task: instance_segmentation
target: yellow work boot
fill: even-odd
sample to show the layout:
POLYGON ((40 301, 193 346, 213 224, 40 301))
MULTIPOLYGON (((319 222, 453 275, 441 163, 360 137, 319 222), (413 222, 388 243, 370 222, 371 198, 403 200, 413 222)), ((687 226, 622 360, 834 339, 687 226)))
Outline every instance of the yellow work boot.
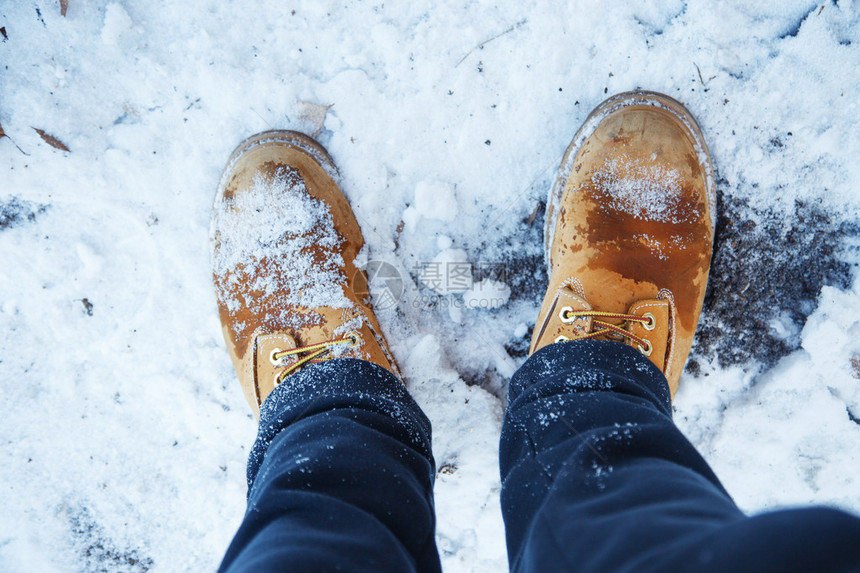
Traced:
POLYGON ((706 289, 712 253, 715 217, 715 187, 710 155, 701 131, 691 114, 679 102, 665 95, 648 92, 627 92, 609 98, 591 113, 567 149, 548 200, 544 243, 551 280, 535 326, 530 352, 559 341, 589 338, 616 340, 637 348, 665 374, 673 397, 693 341, 706 289))
POLYGON ((337 357, 368 359, 400 376, 369 302, 355 293, 368 293, 366 276, 353 263, 363 244, 362 233, 349 204, 339 187, 336 167, 323 147, 308 136, 290 131, 268 131, 247 139, 234 151, 219 181, 211 218, 211 256, 214 284, 224 338, 243 391, 256 416, 267 395, 291 374, 309 364, 337 357))

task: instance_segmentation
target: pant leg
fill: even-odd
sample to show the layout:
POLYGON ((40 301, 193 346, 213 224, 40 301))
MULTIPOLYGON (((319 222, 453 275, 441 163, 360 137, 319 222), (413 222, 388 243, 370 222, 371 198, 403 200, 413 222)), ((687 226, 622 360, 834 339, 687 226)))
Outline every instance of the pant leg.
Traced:
POLYGON ((747 517, 738 509, 709 467, 672 422, 669 390, 663 375, 646 359, 630 347, 614 342, 583 340, 550 345, 533 355, 512 379, 500 447, 503 510, 511 570, 523 572, 569 571, 694 571, 698 572, 789 571, 860 571, 860 519, 837 510, 822 508, 788 510, 747 517))
POLYGON ((259 434, 251 452, 248 469, 249 496, 247 513, 221 565, 221 571, 265 571, 438 572, 440 568, 435 541, 435 520, 432 493, 435 470, 431 450, 431 425, 404 387, 391 373, 369 362, 352 359, 336 359, 304 368, 275 390, 262 405, 259 434))

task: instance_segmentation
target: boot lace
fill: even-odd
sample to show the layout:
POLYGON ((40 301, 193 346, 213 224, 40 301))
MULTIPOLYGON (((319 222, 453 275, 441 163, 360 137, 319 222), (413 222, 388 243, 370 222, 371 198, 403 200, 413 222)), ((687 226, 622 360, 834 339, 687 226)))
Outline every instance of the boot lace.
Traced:
POLYGON ((656 317, 651 313, 645 313, 640 316, 591 310, 575 311, 569 306, 564 306, 559 313, 559 318, 565 324, 571 324, 580 319, 592 318, 592 332, 571 337, 559 335, 554 342, 597 338, 606 336, 612 338, 624 338, 634 341, 645 356, 650 356, 653 349, 650 341, 634 334, 628 329, 622 327, 623 323, 641 323, 645 329, 650 331, 656 328, 656 317), (622 324, 607 322, 607 320, 622 321, 622 324))
POLYGON ((275 378, 274 385, 278 386, 291 374, 306 364, 323 362, 332 359, 331 349, 340 345, 348 344, 352 347, 357 347, 360 343, 359 333, 353 331, 340 338, 331 339, 320 343, 286 350, 274 349, 270 355, 271 363, 277 366, 281 365, 283 358, 305 354, 296 361, 285 366, 275 378))

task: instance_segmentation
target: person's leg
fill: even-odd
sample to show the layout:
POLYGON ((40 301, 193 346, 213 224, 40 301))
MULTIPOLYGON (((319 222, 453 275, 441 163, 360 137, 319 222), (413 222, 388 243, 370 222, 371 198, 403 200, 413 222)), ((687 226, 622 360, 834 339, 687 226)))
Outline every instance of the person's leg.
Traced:
POLYGON ((435 544, 432 490, 435 470, 430 447, 430 424, 399 380, 386 370, 365 361, 343 359, 312 366, 295 375, 268 397, 261 411, 260 431, 248 464, 249 496, 247 514, 222 563, 221 571, 408 571, 431 572, 441 570, 435 544))
POLYGON ((713 245, 715 196, 714 177, 706 144, 693 116, 678 102, 659 93, 635 92, 611 97, 594 110, 572 140, 548 199, 545 248, 549 265, 549 286, 533 333, 530 358, 512 380, 500 448, 502 499, 510 561, 515 571, 860 571, 860 520, 843 513, 822 508, 771 513, 749 519, 740 512, 702 458, 671 421, 671 398, 679 383, 703 303, 713 245))
POLYGON ((677 101, 657 93, 635 92, 611 97, 595 109, 572 139, 547 203, 546 250, 550 281, 532 337, 531 357, 512 379, 501 441, 502 504, 511 567, 517 571, 860 571, 860 520, 844 513, 822 508, 777 512, 750 518, 740 512, 706 463, 671 421, 671 402, 693 340, 707 285, 714 231, 715 181, 706 144, 693 116, 677 101))
POLYGON ((662 373, 638 352, 618 342, 585 340, 550 345, 533 355, 512 379, 501 443, 502 502, 511 568, 515 571, 733 571, 860 571, 860 519, 841 512, 823 508, 782 511, 747 518, 735 505, 709 467, 672 422, 668 385, 662 373))
POLYGON ((336 167, 323 147, 300 132, 272 131, 255 135, 238 146, 221 177, 212 212, 212 264, 215 293, 227 349, 251 410, 260 416, 259 434, 249 461, 249 496, 246 517, 221 566, 228 571, 439 571, 439 560, 435 546, 432 492, 434 474, 429 422, 408 394, 366 296, 367 278, 354 262, 364 243, 360 227, 339 185, 336 167))

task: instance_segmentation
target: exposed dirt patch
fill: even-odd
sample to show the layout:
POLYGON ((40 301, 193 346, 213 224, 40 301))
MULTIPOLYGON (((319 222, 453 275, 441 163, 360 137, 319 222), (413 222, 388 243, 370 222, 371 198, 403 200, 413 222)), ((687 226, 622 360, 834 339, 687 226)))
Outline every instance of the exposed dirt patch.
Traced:
POLYGON ((694 355, 709 359, 716 356, 722 366, 757 360, 767 367, 800 346, 800 332, 807 318, 815 309, 821 288, 826 284, 847 289, 851 284, 854 266, 847 261, 847 239, 858 235, 860 223, 856 217, 826 212, 817 205, 796 201, 791 217, 781 212, 755 210, 745 201, 719 193, 715 250, 704 308, 696 336, 693 359, 688 364, 688 370, 695 375, 699 367, 694 355))
POLYGON ((75 543, 81 555, 84 572, 99 572, 108 571, 115 572, 144 573, 152 569, 154 564, 153 559, 141 556, 137 550, 133 549, 116 547, 112 540, 106 537, 104 530, 93 518, 90 512, 85 506, 69 513, 69 519, 75 543))
POLYGON ((543 230, 545 211, 545 201, 540 201, 533 213, 519 222, 516 229, 502 245, 487 240, 477 257, 483 264, 475 265, 475 280, 479 281, 488 278, 506 283, 511 289, 510 303, 523 299, 534 300, 538 305, 543 298, 548 279, 543 254, 543 230), (486 255, 487 251, 498 254, 486 255))
POLYGON ((34 222, 38 216, 45 212, 48 206, 25 201, 14 196, 8 199, 0 201, 0 232, 27 222, 34 222))

